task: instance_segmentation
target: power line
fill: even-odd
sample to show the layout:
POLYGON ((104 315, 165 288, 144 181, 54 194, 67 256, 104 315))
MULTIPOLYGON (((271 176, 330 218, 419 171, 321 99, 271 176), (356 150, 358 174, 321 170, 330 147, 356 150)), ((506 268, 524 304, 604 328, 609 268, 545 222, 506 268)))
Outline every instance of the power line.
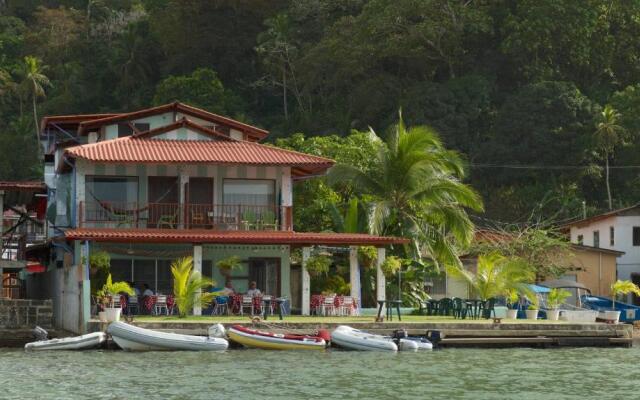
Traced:
MULTIPOLYGON (((530 165, 508 164, 478 164, 472 163, 468 165, 473 168, 492 168, 515 169, 528 169, 551 170, 577 170, 590 169, 598 166, 582 166, 560 165, 530 165)), ((610 166, 609 169, 640 169, 640 165, 630 165, 628 166, 610 166)))

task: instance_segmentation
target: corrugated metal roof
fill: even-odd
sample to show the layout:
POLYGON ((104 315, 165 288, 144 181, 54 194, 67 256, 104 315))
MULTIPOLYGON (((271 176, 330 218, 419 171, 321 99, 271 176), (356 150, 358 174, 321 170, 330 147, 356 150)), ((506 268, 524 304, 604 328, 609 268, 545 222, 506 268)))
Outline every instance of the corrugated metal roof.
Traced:
POLYGON ((64 236, 70 240, 87 240, 107 242, 125 242, 166 243, 170 242, 195 243, 248 244, 275 244, 298 245, 382 245, 408 243, 408 239, 376 236, 365 234, 331 233, 315 233, 284 231, 224 231, 200 230, 139 229, 79 228, 67 230, 64 236))
POLYGON ((323 170, 332 166, 335 162, 329 159, 251 142, 245 141, 231 141, 213 140, 209 141, 152 139, 131 137, 125 137, 92 144, 82 145, 67 149, 65 154, 71 157, 80 158, 95 162, 116 163, 202 163, 225 164, 270 165, 284 165, 302 167, 308 167, 312 170, 323 170))

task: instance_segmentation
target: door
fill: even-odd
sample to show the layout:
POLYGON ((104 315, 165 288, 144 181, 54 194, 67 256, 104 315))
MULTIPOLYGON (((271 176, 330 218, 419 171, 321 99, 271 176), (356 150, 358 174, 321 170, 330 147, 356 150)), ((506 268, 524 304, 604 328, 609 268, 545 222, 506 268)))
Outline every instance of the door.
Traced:
POLYGON ((154 176, 148 178, 148 197, 149 209, 148 224, 152 227, 177 229, 178 222, 179 202, 178 181, 178 177, 166 177, 154 176))
POLYGON ((249 258, 249 281, 255 281, 261 292, 266 295, 280 296, 280 258, 249 258))
POLYGON ((212 223, 213 217, 214 189, 214 183, 213 178, 190 178, 188 183, 185 188, 186 192, 185 197, 187 205, 186 219, 189 223, 189 227, 200 228, 210 227, 212 223))

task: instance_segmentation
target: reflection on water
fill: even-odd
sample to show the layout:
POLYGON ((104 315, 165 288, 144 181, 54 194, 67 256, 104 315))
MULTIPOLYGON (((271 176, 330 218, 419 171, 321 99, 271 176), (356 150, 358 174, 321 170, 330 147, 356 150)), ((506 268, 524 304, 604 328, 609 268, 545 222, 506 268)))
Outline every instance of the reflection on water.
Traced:
POLYGON ((27 353, 13 349, 0 349, 0 399, 219 399, 224 398, 247 399, 359 399, 518 399, 612 399, 635 398, 640 380, 637 365, 640 349, 598 348, 574 349, 452 349, 420 353, 386 353, 333 351, 321 352, 284 352, 253 350, 234 350, 223 353, 171 352, 129 353, 118 351, 57 352, 27 353))

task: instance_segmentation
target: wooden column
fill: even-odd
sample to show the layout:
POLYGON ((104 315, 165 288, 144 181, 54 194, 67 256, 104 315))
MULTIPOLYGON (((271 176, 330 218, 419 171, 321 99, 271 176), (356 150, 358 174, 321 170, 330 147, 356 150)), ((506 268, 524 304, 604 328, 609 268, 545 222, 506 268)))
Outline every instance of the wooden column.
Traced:
POLYGON ((350 296, 357 300, 357 309, 359 313, 361 304, 361 291, 360 272, 358 262, 358 246, 351 246, 349 259, 350 263, 350 296))
MULTIPOLYGON (((202 273, 202 245, 193 245, 193 271, 196 272, 202 273)), ((199 302, 195 302, 193 310, 193 315, 201 315, 202 313, 201 306, 199 302)))
MULTIPOLYGON (((376 271, 376 296, 377 300, 386 300, 386 280, 381 267, 385 260, 385 248, 380 246, 377 250, 376 271)), ((381 315, 386 315, 386 311, 384 307, 383 307, 381 315)))
POLYGON ((310 300, 311 296, 310 289, 310 277, 308 272, 306 268, 306 263, 310 257, 311 249, 310 247, 303 247, 302 252, 302 315, 310 315, 310 300))

